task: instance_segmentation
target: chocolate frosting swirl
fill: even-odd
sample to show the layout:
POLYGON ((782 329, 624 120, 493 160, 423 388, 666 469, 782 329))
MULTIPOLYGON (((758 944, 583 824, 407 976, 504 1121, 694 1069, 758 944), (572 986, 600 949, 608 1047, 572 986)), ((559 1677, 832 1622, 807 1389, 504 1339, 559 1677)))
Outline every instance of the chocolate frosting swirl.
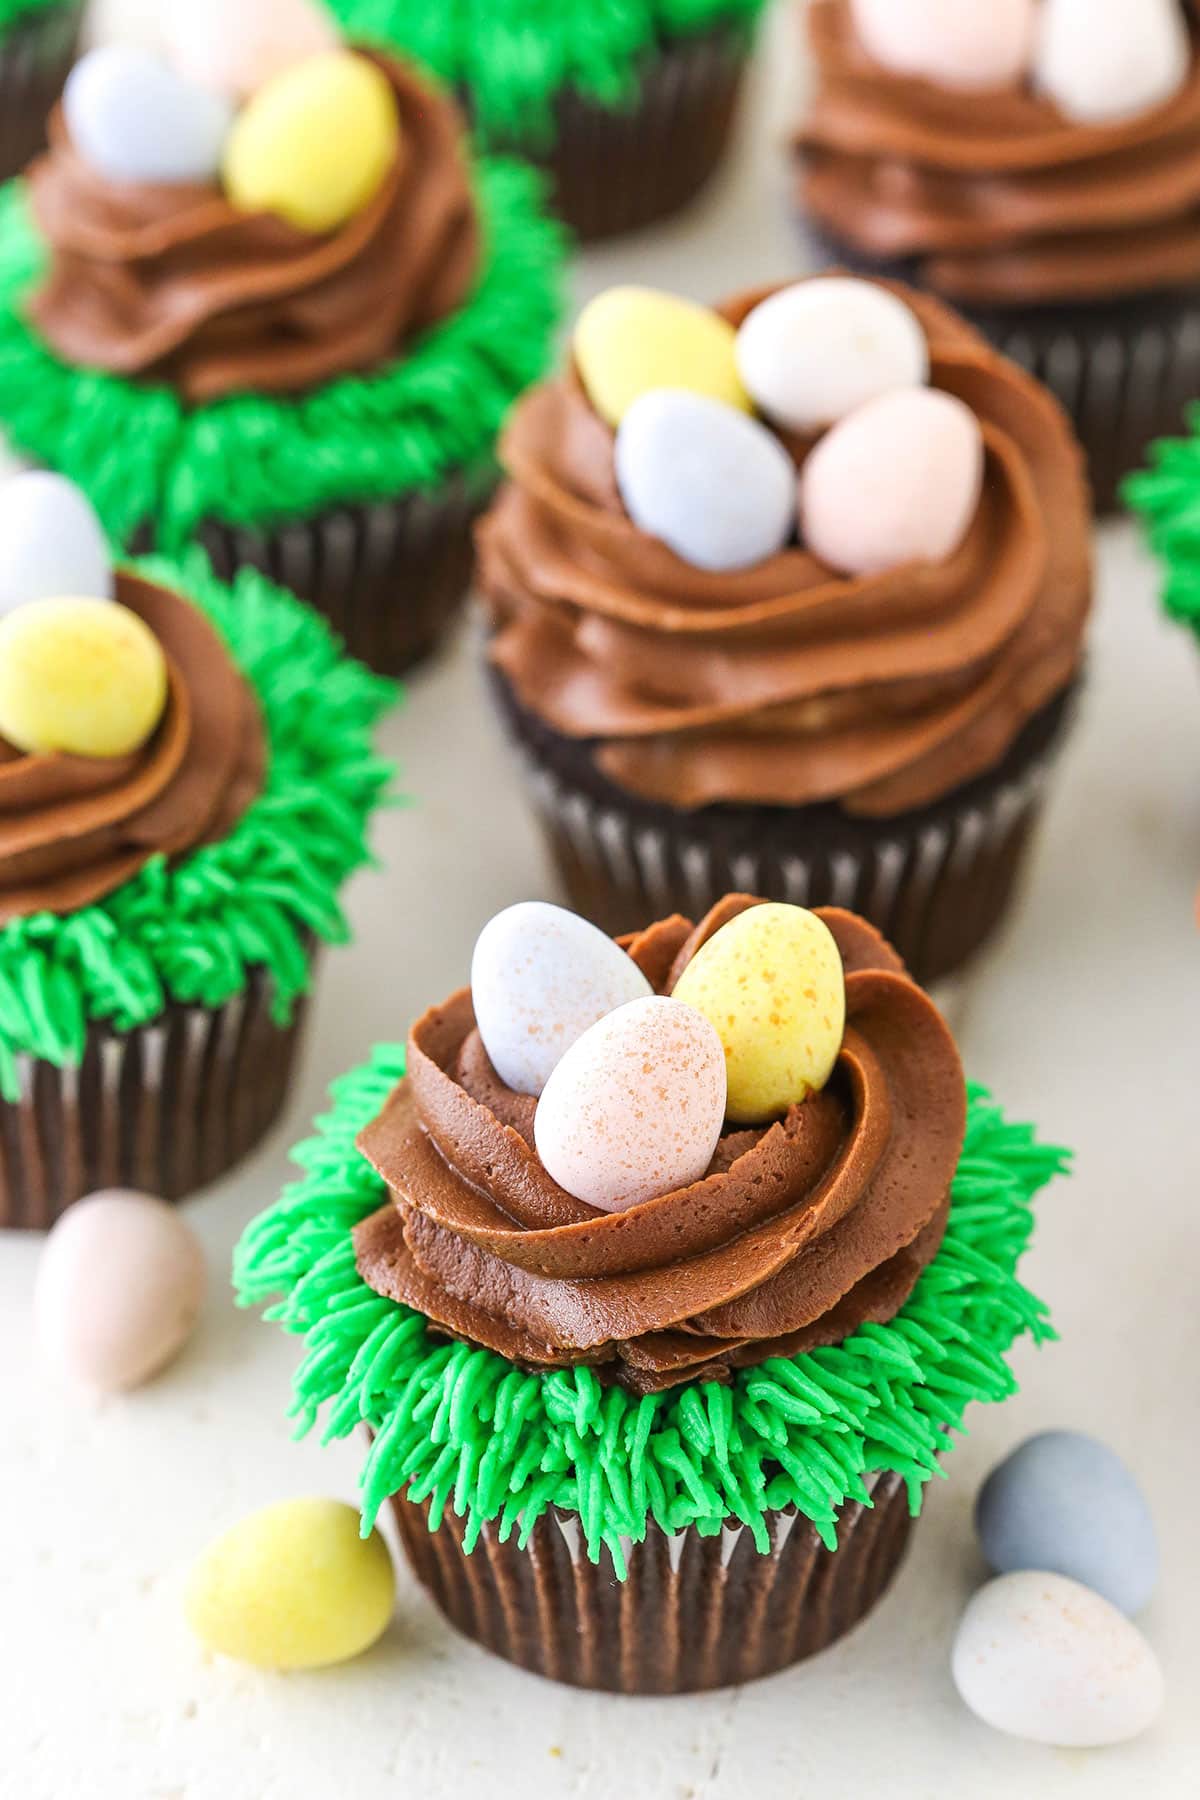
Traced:
POLYGON ((370 369, 396 353, 418 332, 455 311, 468 296, 480 259, 480 230, 463 148, 461 121, 453 105, 395 60, 374 56, 395 91, 401 125, 400 148, 391 170, 369 204, 337 230, 315 236, 273 214, 237 212, 215 184, 120 184, 96 174, 72 148, 60 106, 50 118, 50 151, 33 165, 29 177, 34 214, 53 254, 49 274, 28 305, 31 320, 51 348, 67 362, 170 383, 190 405, 239 392, 301 392, 345 373, 370 369))
MULTIPOLYGON (((939 1013, 874 929, 853 915, 831 908, 820 913, 837 940, 846 972, 847 1026, 838 1063, 828 1085, 771 1126, 726 1128, 707 1174, 698 1182, 620 1213, 603 1214, 567 1194, 546 1173, 533 1148, 535 1101, 503 1086, 479 1041, 468 989, 427 1012, 411 1030, 407 1076, 358 1143, 391 1190, 389 1201, 354 1232, 358 1270, 370 1287, 421 1311, 436 1327, 532 1369, 588 1363, 635 1391, 650 1392, 687 1380, 728 1379, 733 1369, 839 1341, 869 1320, 887 1321, 900 1309, 940 1242, 965 1129, 965 1085, 956 1047, 939 1013)), ((669 993, 690 958, 722 924, 758 901, 730 895, 696 928, 675 916, 622 943, 657 991, 669 993)))
MULTIPOLYGON (((575 374, 531 390, 515 409, 500 449, 510 480, 480 532, 481 574, 494 632, 489 652, 524 706, 567 737, 591 741, 598 768, 626 791, 682 810, 713 803, 796 805, 833 800, 855 815, 890 815, 929 803, 997 764, 1030 718, 1068 686, 1078 665, 1091 585, 1088 509, 1080 452, 1055 401, 955 315, 928 298, 894 285, 915 312, 929 340, 933 385, 960 397, 980 419, 987 451, 983 497, 965 543, 947 562, 913 564, 860 580, 837 576, 802 549, 792 547, 742 572, 706 574, 633 525, 616 490, 613 433, 593 411, 575 374)), ((771 289, 737 297, 719 310, 736 325, 771 289)), ((811 443, 790 437, 785 443, 799 466, 811 443)))
POLYGON ((1200 30, 1194 5, 1188 9, 1194 53, 1187 84, 1170 101, 1134 117, 1103 125, 1076 124, 1023 84, 968 94, 893 73, 870 58, 856 37, 847 0, 811 0, 808 28, 817 65, 817 94, 796 143, 801 156, 802 203, 836 240, 876 259, 914 259, 923 283, 954 301, 990 305, 1099 300, 1191 284, 1200 279, 1200 30))
POLYGON ((262 787, 266 745, 256 699, 205 615, 187 600, 124 571, 117 579, 117 598, 142 618, 159 640, 167 660, 169 681, 166 713, 151 738, 138 752, 114 758, 22 753, 0 737, 0 923, 45 910, 63 915, 98 900, 132 877, 154 854, 173 856, 227 834, 262 787))

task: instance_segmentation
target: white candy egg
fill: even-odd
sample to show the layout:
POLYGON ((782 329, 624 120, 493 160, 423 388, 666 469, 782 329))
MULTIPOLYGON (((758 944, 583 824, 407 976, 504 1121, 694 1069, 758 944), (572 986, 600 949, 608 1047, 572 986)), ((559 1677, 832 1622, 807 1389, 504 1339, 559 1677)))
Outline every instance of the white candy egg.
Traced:
POLYGON ((1031 51, 1037 0, 851 0, 851 10, 858 39, 871 57, 897 74, 922 78, 951 89, 986 89, 1012 84, 1025 72, 1031 51))
POLYGON ((72 143, 81 157, 100 175, 119 183, 202 183, 216 180, 233 117, 232 104, 224 97, 183 78, 170 64, 138 46, 111 44, 88 52, 72 70, 63 93, 64 116, 72 143))
POLYGON ((1191 48, 1180 0, 1045 0, 1040 12, 1034 61, 1034 81, 1072 122, 1098 125, 1147 112, 1171 99, 1184 86, 1191 63, 1191 48))
POLYGON ((194 0, 177 0, 168 9, 167 48, 174 65, 188 80, 243 99, 295 63, 338 47, 339 40, 333 18, 312 0, 194 0))
POLYGON ((90 501, 74 483, 49 471, 32 470, 19 474, 0 485, 0 615, 30 601, 70 595, 112 599, 114 592, 113 569, 103 530, 90 501))

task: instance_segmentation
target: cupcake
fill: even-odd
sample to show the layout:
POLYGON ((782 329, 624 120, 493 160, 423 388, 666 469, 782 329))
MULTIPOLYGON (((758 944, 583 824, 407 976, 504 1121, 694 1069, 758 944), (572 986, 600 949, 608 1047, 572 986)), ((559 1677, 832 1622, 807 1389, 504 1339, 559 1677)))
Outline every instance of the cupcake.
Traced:
POLYGON ((816 95, 798 137, 800 201, 819 256, 872 272, 898 274, 963 310, 1002 349, 1047 382, 1072 416, 1088 454, 1097 505, 1112 508, 1121 476, 1136 466, 1149 439, 1175 428, 1200 379, 1200 221, 1195 198, 1200 161, 1200 12, 1187 0, 1003 0, 947 10, 920 0, 812 0, 807 19, 816 66, 816 95))
POLYGON ((59 96, 76 55, 84 0, 0 0, 0 181, 17 174, 45 142, 46 116, 59 96))
POLYGON ((111 567, 98 523, 81 493, 59 476, 33 471, 0 489, 0 1210, 0 1226, 46 1227, 70 1204, 96 1188, 129 1186, 177 1200, 223 1173, 251 1149, 271 1125, 286 1098, 319 943, 346 940, 338 889, 368 859, 364 829, 391 773, 371 752, 371 725, 393 696, 390 685, 342 658, 326 625, 251 569, 222 585, 195 549, 178 563, 148 558, 111 567))
POLYGON ((432 68, 459 95, 482 139, 491 147, 532 160, 548 174, 556 211, 580 238, 594 240, 641 228, 682 209, 707 182, 726 151, 753 33, 765 0, 561 0, 549 7, 536 0, 467 0, 451 6, 420 0, 332 0, 333 9, 355 37, 398 46, 432 68))
POLYGON ((221 578, 252 565, 318 607, 362 660, 391 674, 421 658, 446 629, 470 581, 472 522, 493 483, 495 432, 513 397, 543 368, 557 311, 561 234, 539 211, 537 178, 520 164, 468 158, 456 110, 401 61, 336 46, 311 54, 312 19, 282 47, 252 35, 196 44, 182 29, 209 9, 181 9, 175 64, 124 46, 95 51, 77 66, 50 124, 50 151, 0 197, 0 421, 18 448, 86 489, 115 542, 174 555, 198 539, 221 578))
POLYGON ((831 277, 740 295, 714 311, 647 290, 612 289, 584 309, 567 374, 534 388, 513 413, 501 446, 509 481, 479 531, 492 686, 573 906, 614 934, 672 909, 697 915, 737 887, 798 904, 846 904, 878 925, 922 982, 953 972, 988 939, 1006 912, 1077 683, 1091 582, 1087 500, 1079 450, 1052 397, 938 302, 891 284, 831 277))
POLYGON ((844 910, 812 911, 728 895, 698 924, 675 915, 615 944, 576 916, 536 902, 511 908, 484 928, 465 988, 337 1084, 317 1138, 297 1152, 306 1175, 245 1232, 234 1265, 242 1304, 274 1300, 271 1316, 308 1340, 292 1411, 305 1429, 325 1410, 327 1438, 366 1426, 371 1440, 361 1481, 364 1532, 390 1504, 412 1566, 442 1611, 463 1633, 526 1668, 574 1685, 638 1693, 702 1690, 761 1676, 823 1648, 861 1620, 893 1577, 922 1498, 972 1400, 1000 1400, 1015 1390, 1004 1355, 1017 1336, 1052 1337, 1045 1310, 1014 1275, 1032 1228, 1031 1198, 1067 1161, 964 1082, 957 1051, 941 1015, 872 926, 844 910))

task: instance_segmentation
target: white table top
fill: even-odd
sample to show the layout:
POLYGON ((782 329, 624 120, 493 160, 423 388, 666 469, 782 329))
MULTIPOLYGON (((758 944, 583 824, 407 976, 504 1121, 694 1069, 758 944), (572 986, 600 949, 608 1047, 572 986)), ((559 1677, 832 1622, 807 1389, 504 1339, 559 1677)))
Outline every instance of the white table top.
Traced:
MULTIPOLYGON (((294 1800, 427 1794, 446 1800, 489 1800, 500 1791, 599 1800, 741 1800, 750 1792, 817 1800, 941 1800, 948 1795, 1181 1799, 1200 1790, 1198 1582, 1195 1270, 1200 1262, 1196 1129, 1200 951, 1191 902, 1200 874, 1200 693, 1195 654, 1154 608, 1155 572, 1129 525, 1103 532, 1092 680, 1016 921, 962 994, 957 1023, 967 1065, 1011 1110, 1078 1151, 1077 1174, 1047 1191, 1025 1279, 1052 1304, 1062 1344, 1015 1352, 1022 1396, 1001 1408, 980 1409, 930 1497, 902 1573, 872 1619, 819 1660, 743 1690, 692 1699, 629 1701, 560 1689, 514 1670, 454 1636, 404 1572, 394 1626, 366 1658, 330 1673, 276 1677, 205 1659, 184 1625, 179 1595, 190 1561, 217 1531, 259 1505, 296 1493, 354 1496, 359 1446, 292 1445, 284 1414, 297 1343, 232 1306, 226 1280, 230 1249, 244 1221, 272 1200, 328 1081, 464 978, 476 930, 495 909, 554 889, 480 692, 469 634, 413 691, 383 733, 415 804, 381 818, 375 840, 386 872, 360 876, 348 896, 358 942, 325 961, 302 1079, 283 1125, 251 1164, 188 1207, 211 1258, 212 1290, 200 1331, 178 1364, 141 1393, 99 1404, 53 1386, 34 1357, 29 1306, 38 1240, 0 1239, 0 1795, 29 1800, 294 1800), (958 1703, 948 1673, 949 1644, 962 1604, 982 1576, 969 1525, 973 1493, 989 1464, 1028 1432, 1056 1424, 1092 1430, 1119 1447, 1147 1487, 1164 1540, 1164 1581, 1142 1623, 1167 1668, 1169 1710, 1149 1736, 1117 1751, 1056 1752, 1007 1740, 975 1722, 958 1703)), ((777 146, 789 108, 791 19, 774 17, 732 169, 684 223, 586 258, 575 281, 578 300, 616 278, 661 282, 706 298, 798 267, 777 146)), ((135 0, 112 0, 108 16, 127 20, 135 0)))

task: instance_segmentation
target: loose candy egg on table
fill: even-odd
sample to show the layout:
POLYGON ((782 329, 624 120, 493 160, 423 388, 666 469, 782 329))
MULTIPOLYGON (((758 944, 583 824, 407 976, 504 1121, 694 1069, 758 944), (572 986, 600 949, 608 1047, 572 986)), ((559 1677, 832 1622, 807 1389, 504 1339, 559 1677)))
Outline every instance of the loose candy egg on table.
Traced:
POLYGON ((72 593, 112 599, 115 589, 113 569, 102 527, 89 500, 76 485, 60 475, 34 469, 17 475, 0 485, 0 614, 31 601, 72 593))
POLYGON ((722 1044, 707 1019, 676 1000, 656 995, 625 1004, 596 1023, 566 1052, 547 1081, 535 1115, 535 1145, 546 1171, 570 1194, 603 1211, 619 1211, 699 1180, 709 1167, 725 1118, 726 1082, 722 1044))
POLYGON ((1097 1440, 1079 1432, 1057 1430, 1040 1433, 1021 1444, 991 1472, 980 1490, 974 1516, 982 1551, 990 1566, 999 1573, 1032 1569, 1052 1571, 1071 1578, 1096 1591, 1128 1615, 1139 1612, 1151 1598, 1158 1575, 1157 1537, 1149 1507, 1133 1476, 1116 1453, 1097 1440))
POLYGON ((814 913, 782 902, 754 906, 723 925, 685 966, 672 995, 710 1019, 722 1044, 728 1084, 727 1114, 731 1120, 748 1125, 778 1117, 827 1083, 841 1047, 845 1025, 845 976, 840 954, 829 928, 814 913))
POLYGON ((384 1633, 393 1612, 395 1592, 394 1570, 384 1541, 377 1531, 362 1539, 358 1511, 345 1503, 309 1498, 276 1503, 248 1516, 221 1536, 198 1561, 188 1587, 185 1610, 193 1630, 207 1649, 259 1668, 282 1670, 319 1668, 347 1660, 367 1650, 384 1633))
POLYGON ((985 445, 977 418, 963 402, 940 390, 917 388, 884 395, 851 413, 821 438, 806 459, 799 478, 800 531, 809 550, 833 570, 850 575, 872 575, 912 561, 943 561, 961 546, 977 510, 982 489, 985 445))
POLYGON ((1068 119, 1078 123, 1100 125, 1148 111, 1169 101, 1185 85, 1191 65, 1190 40, 1180 0, 1044 0, 1039 17, 1033 68, 1034 81, 1068 119))
POLYGON ((242 100, 295 63, 338 47, 339 38, 332 18, 315 0, 218 0, 193 0, 171 6, 167 23, 167 50, 174 65, 187 79, 242 100))
POLYGON ((539 1096, 561 1056, 598 1020, 630 1001, 649 996, 652 988, 636 964, 613 940, 588 921, 563 908, 532 900, 511 906, 490 920, 477 939, 471 967, 471 988, 476 1021, 485 1050, 500 1079, 517 1092, 539 1096))
POLYGON ((1023 74, 1031 56, 1037 0, 850 0, 855 32, 868 55, 897 74, 922 78, 948 88, 968 90, 995 88, 1015 83, 1023 74))
POLYGON ((573 338, 575 365, 593 407, 611 426, 618 426, 635 400, 653 388, 677 388, 704 395, 746 412, 752 407, 736 367, 734 327, 709 308, 655 289, 617 286, 598 295, 581 312, 573 338))
POLYGON ((998 1730, 1023 1739, 1064 1748, 1097 1747, 1127 1741, 1143 1732, 1160 1712, 1164 1695, 1162 1672, 1153 1651, 1137 1628, 1106 1600, 1080 1584, 1051 1572, 1024 1572, 1000 1576, 974 1594, 959 1625, 952 1652, 952 1675, 963 1701, 981 1720, 998 1730))
POLYGON ((41 1253, 34 1292, 35 1321, 42 1350, 60 1373, 105 1394, 138 1386, 170 1362, 187 1342, 199 1317, 207 1282, 201 1244, 176 1210, 156 1197, 125 1190, 108 1190, 93 1195, 69 1208, 52 1227, 41 1253))
POLYGON ((87 53, 72 71, 63 91, 64 117, 72 143, 81 157, 102 176, 121 183, 203 183, 216 179, 233 119, 232 105, 224 97, 183 78, 170 64, 138 46, 109 45, 87 53))
POLYGON ((257 90, 238 117, 227 142, 223 179, 229 200, 241 212, 273 211, 301 230, 320 233, 336 229, 366 206, 378 190, 397 154, 401 128, 394 91, 380 68, 366 58, 346 50, 334 50, 293 65, 257 90))
POLYGON ((630 517, 643 530, 661 539, 683 560, 708 571, 734 570, 752 565, 778 552, 793 534, 796 508, 795 465, 777 439, 754 419, 722 402, 685 390, 663 388, 643 393, 627 411, 617 433, 614 464, 620 493, 630 517))
POLYGON ((93 758, 122 757, 146 743, 163 716, 168 690, 166 662, 159 642, 141 618, 118 602, 90 598, 51 598, 31 602, 0 617, 0 735, 26 753, 60 752, 93 758))
POLYGON ((752 399, 768 418, 795 431, 807 433, 826 428, 862 404, 886 392, 925 385, 929 376, 929 352, 923 329, 909 306, 885 288, 850 277, 823 277, 781 289, 751 310, 735 337, 738 371, 752 399))

